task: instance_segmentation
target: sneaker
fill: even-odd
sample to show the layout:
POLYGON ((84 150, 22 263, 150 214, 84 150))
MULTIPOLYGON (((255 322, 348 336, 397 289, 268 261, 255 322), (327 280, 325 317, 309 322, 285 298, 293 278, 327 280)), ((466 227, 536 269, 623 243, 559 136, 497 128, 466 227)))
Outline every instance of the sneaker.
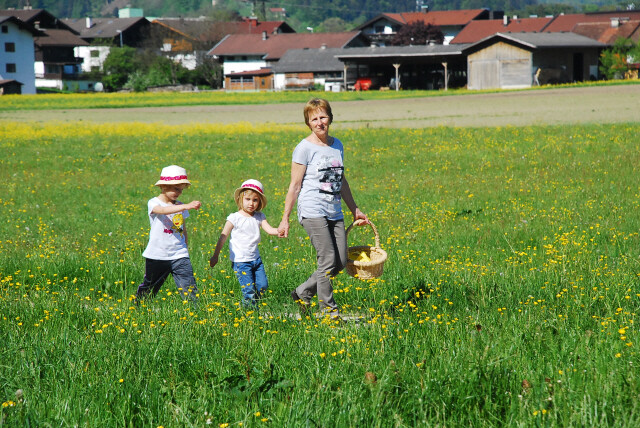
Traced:
POLYGON ((304 302, 298 295, 294 289, 291 293, 291 298, 297 303, 301 313, 304 316, 310 315, 311 311, 308 303, 304 302))

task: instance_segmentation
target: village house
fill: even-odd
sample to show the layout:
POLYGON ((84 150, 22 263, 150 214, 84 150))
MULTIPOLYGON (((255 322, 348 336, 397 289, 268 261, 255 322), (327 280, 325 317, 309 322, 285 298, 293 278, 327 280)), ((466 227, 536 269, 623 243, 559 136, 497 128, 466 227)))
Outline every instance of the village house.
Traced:
POLYGON ((150 23, 145 17, 115 18, 95 18, 87 17, 76 19, 64 19, 63 22, 75 31, 87 43, 83 46, 79 46, 76 50, 76 55, 83 59, 83 72, 100 71, 112 47, 119 47, 128 46, 136 48, 143 48, 148 39, 150 23))
POLYGON ((36 94, 35 77, 35 56, 34 37, 43 34, 32 26, 13 16, 0 16, 0 94, 36 94))
POLYGON ((421 12, 389 13, 383 13, 359 26, 355 29, 361 31, 373 43, 379 46, 388 46, 390 42, 396 34, 403 26, 420 22, 438 27, 444 35, 444 44, 448 44, 461 31, 470 23, 477 20, 483 20, 503 17, 501 12, 492 12, 486 9, 457 10, 447 11, 429 11, 425 9, 421 12))
POLYGON ((296 31, 283 21, 260 21, 256 18, 245 18, 240 21, 228 22, 215 22, 207 18, 201 17, 199 18, 159 18, 152 21, 151 33, 150 37, 157 41, 157 45, 161 46, 162 54, 180 63, 188 69, 193 69, 201 63, 207 52, 225 36, 229 34, 261 34, 265 32, 269 34, 294 33, 296 31))
POLYGON ((92 83, 85 81, 81 75, 81 69, 82 59, 74 55, 74 49, 79 46, 84 46, 88 44, 78 37, 74 31, 60 20, 43 9, 26 9, 22 10, 0 10, 0 16, 13 16, 36 28, 41 33, 34 37, 35 55, 34 71, 36 79, 35 84, 37 88, 80 90, 89 90, 92 83))
POLYGON ((227 36, 209 51, 208 55, 219 59, 223 64, 223 70, 225 81, 225 88, 229 90, 237 90, 260 89, 263 79, 266 85, 268 79, 264 76, 267 68, 272 75, 272 68, 288 50, 297 49, 341 48, 354 46, 365 46, 369 43, 358 30, 353 32, 333 33, 295 33, 269 34, 265 31, 261 34, 233 34, 227 36))
POLYGON ((275 90, 307 90, 321 86, 325 91, 337 91, 344 90, 345 86, 344 81, 356 81, 355 67, 350 69, 336 57, 346 49, 341 48, 332 48, 322 47, 318 49, 292 49, 287 51, 273 67, 275 90), (345 77, 345 71, 352 71, 345 77))

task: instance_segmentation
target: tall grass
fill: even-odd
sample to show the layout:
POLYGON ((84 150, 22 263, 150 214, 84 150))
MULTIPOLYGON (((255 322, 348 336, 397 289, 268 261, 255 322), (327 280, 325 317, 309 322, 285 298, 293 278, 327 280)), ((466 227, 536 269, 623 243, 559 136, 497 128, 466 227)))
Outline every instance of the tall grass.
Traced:
MULTIPOLYGON (((6 123, 0 125, 1 168, 0 227, 0 422, 9 426, 396 426, 634 426, 640 423, 637 316, 640 296, 639 206, 637 124, 615 125, 469 129, 448 128, 344 130, 337 136, 345 142, 347 174, 359 206, 376 223, 389 256, 382 279, 363 281, 340 274, 335 280, 337 302, 354 321, 338 324, 320 318, 298 319, 288 293, 313 270, 315 256, 302 227, 294 226, 288 240, 264 235, 261 250, 271 285, 260 311, 246 313, 239 308, 240 290, 227 260, 210 270, 207 263, 227 214, 234 210, 233 191, 246 178, 261 179, 268 195, 267 218, 277 225, 288 181, 292 148, 306 132, 302 127, 99 125, 37 125, 6 123), (146 201, 158 192, 153 186, 161 167, 174 163, 186 167, 193 184, 181 198, 203 200, 203 208, 188 219, 191 255, 201 292, 198 309, 182 303, 169 280, 157 298, 136 309, 130 299, 143 275, 142 251, 147 241, 146 201)), ((351 245, 373 244, 371 229, 358 228, 349 235, 351 245)))

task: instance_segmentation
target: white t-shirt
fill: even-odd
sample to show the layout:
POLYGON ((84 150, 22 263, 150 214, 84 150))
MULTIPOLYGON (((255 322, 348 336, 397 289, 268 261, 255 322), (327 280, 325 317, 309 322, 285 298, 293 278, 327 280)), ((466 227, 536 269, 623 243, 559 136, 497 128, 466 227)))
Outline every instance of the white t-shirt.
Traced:
POLYGON ((261 240, 260 229, 261 223, 266 220, 266 216, 261 212, 257 212, 252 216, 248 217, 238 212, 228 215, 227 220, 233 224, 233 228, 231 232, 229 241, 230 259, 233 262, 247 262, 255 260, 260 256, 259 252, 258 245, 261 240))
MULTIPOLYGON (((164 207, 172 205, 163 202, 156 197, 148 200, 148 213, 150 221, 149 243, 143 253, 143 257, 156 260, 175 260, 189 256, 187 245, 184 233, 184 220, 190 216, 188 210, 169 215, 153 214, 152 212, 153 208, 159 205, 164 207)), ((182 204, 178 200, 175 204, 182 204)))
POLYGON ((304 218, 318 218, 325 217, 330 220, 339 220, 343 218, 341 203, 341 188, 344 171, 343 158, 343 146, 340 140, 333 138, 332 146, 322 146, 314 144, 304 139, 298 144, 294 150, 292 158, 293 162, 307 166, 298 198, 297 212, 299 222, 304 218))

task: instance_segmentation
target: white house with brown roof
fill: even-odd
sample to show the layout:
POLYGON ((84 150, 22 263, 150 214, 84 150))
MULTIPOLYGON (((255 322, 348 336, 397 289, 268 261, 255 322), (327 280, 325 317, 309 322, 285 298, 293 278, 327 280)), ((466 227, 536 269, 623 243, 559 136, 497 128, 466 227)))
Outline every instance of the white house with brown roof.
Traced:
POLYGON ((475 20, 482 20, 497 17, 502 17, 502 12, 491 12, 486 9, 468 9, 466 10, 436 11, 408 12, 400 13, 383 13, 359 26, 355 29, 362 31, 364 35, 379 46, 386 46, 400 29, 404 26, 419 22, 437 27, 443 32, 445 39, 443 44, 448 44, 466 25, 475 20))
POLYGON ((358 30, 353 32, 331 33, 298 33, 268 34, 264 32, 260 34, 233 34, 227 36, 209 51, 208 55, 218 58, 223 64, 223 72, 225 77, 241 73, 246 77, 246 72, 259 71, 263 73, 264 69, 273 67, 288 50, 295 49, 341 48, 348 47, 366 46, 368 42, 358 30))

